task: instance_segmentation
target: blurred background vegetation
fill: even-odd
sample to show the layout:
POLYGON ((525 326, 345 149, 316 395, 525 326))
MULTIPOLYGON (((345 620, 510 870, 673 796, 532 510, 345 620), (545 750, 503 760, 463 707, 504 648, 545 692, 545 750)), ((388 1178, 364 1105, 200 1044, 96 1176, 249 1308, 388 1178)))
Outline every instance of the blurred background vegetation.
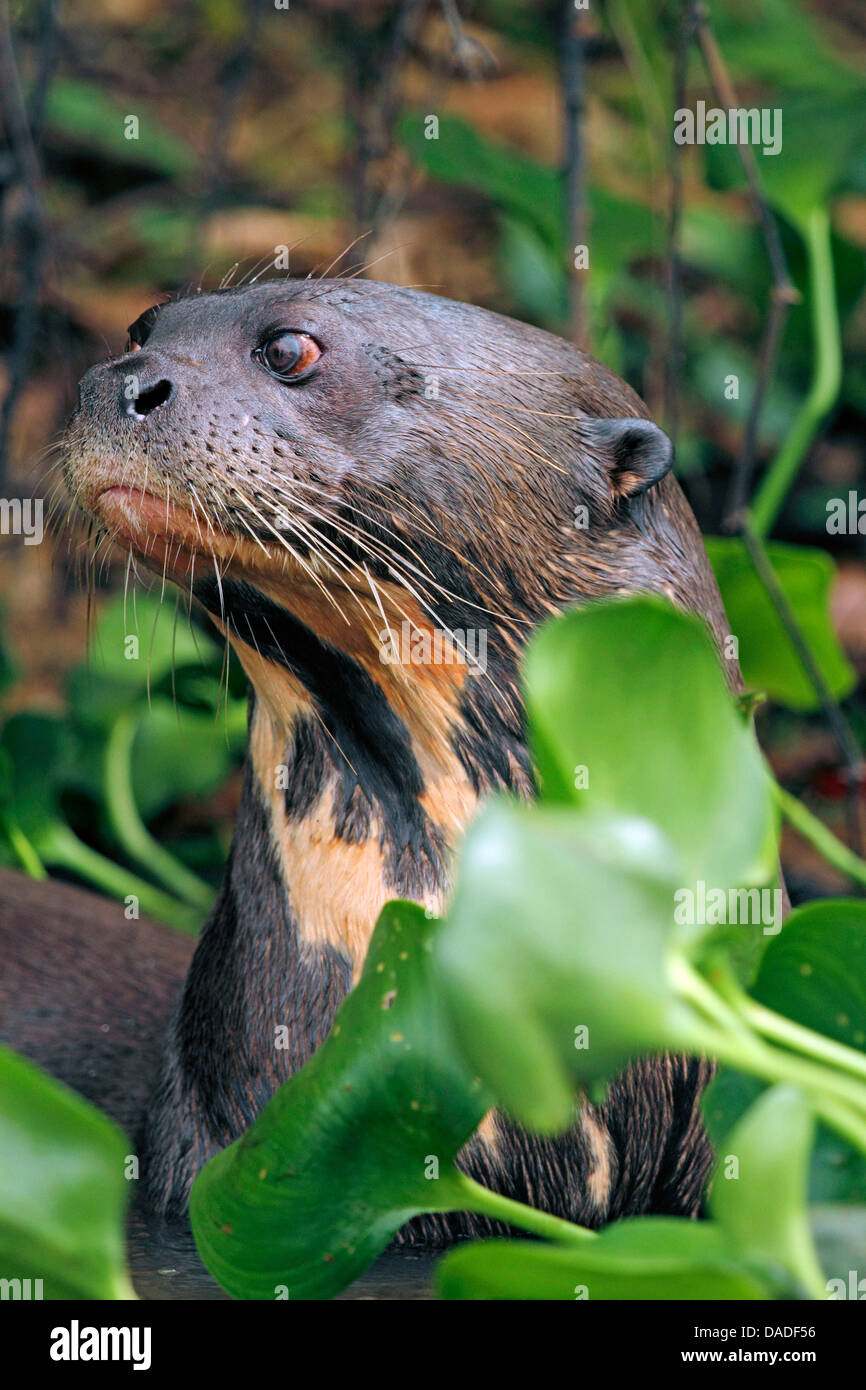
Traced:
MULTIPOLYGON (((293 0, 286 10, 266 0, 3 0, 0 63, 3 91, 0 431, 4 497, 54 497, 59 484, 53 447, 83 371, 105 353, 123 351, 127 325, 162 295, 216 287, 238 262, 238 278, 289 245, 292 274, 320 273, 345 251, 337 270, 420 287, 516 316, 576 339, 628 379, 677 440, 679 474, 705 533, 724 532, 772 304, 790 304, 754 438, 757 486, 781 454, 793 479, 765 509, 774 566, 822 673, 862 748, 866 727, 866 571, 863 535, 827 535, 827 500, 864 486, 862 445, 866 398, 866 100, 866 9, 850 0, 714 0, 703 8, 739 104, 783 110, 783 154, 755 159, 766 202, 756 210, 736 151, 715 145, 674 149, 672 112, 681 100, 715 105, 712 57, 694 28, 702 8, 679 0, 597 0, 586 11, 544 0, 293 0), (589 246, 589 269, 571 274, 569 248, 578 239, 589 246), (768 254, 767 226, 778 239, 782 282, 768 254), (427 116, 439 117, 438 140, 424 138, 427 116), (138 139, 126 139, 128 115, 139 118, 138 139)), ((142 909, 193 928, 205 911, 227 849, 237 797, 245 715, 243 683, 233 669, 221 695, 223 652, 200 619, 157 607, 158 594, 123 598, 124 563, 96 566, 93 653, 86 664, 88 601, 81 579, 82 546, 61 528, 40 546, 3 536, 0 557, 0 862, 90 882, 118 896, 139 891, 142 909), (150 668, 123 660, 123 635, 139 630, 150 668)), ((843 838, 856 842, 862 789, 794 649, 743 555, 727 534, 711 546, 750 685, 771 697, 758 711, 759 729, 779 778, 843 838)), ((850 890, 850 882, 790 829, 782 848, 794 898, 850 890)))

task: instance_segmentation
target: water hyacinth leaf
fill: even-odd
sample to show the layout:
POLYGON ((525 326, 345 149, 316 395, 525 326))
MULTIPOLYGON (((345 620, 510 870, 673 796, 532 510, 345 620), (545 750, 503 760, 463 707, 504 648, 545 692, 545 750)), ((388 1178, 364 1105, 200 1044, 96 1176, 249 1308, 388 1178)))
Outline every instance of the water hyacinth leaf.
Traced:
MULTIPOLYGON (((810 1203, 831 1203, 866 1204, 866 1160, 861 1153, 832 1130, 819 1123, 810 1159, 808 1190, 810 1203)), ((766 1087, 766 1083, 753 1076, 749 1076, 723 1065, 704 1092, 702 1099, 702 1113, 713 1150, 718 1154, 722 1152, 729 1132, 766 1087)))
POLYGON ((130 1299, 135 1296, 124 1269, 124 1210, 129 1186, 124 1173, 131 1146, 122 1132, 97 1110, 7 1048, 0 1048, 0 1077, 4 1098, 0 1119, 0 1274, 5 1279, 41 1279, 43 1297, 51 1299, 130 1299))
POLYGON ((463 844, 453 904, 433 946, 458 1038, 473 1065, 509 1112, 531 1128, 549 1132, 566 1127, 573 1115, 574 1077, 586 1082, 609 1078, 637 1054, 692 1044, 700 1051, 701 1033, 674 996, 665 973, 673 889, 663 870, 675 862, 659 833, 642 821, 580 817, 568 808, 522 806, 502 801, 492 803, 471 827, 463 844))
POLYGON ((133 783, 136 803, 142 816, 148 819, 174 800, 211 794, 223 782, 231 767, 231 756, 222 719, 211 713, 176 707, 168 695, 152 698, 149 706, 141 711, 133 752, 133 783))
POLYGON ((0 743, 7 756, 8 775, 6 793, 7 807, 17 824, 27 836, 41 836, 46 826, 59 818, 58 795, 73 767, 74 745, 68 729, 60 720, 45 714, 22 712, 10 717, 3 725, 0 743))
POLYGON ((436 1284, 439 1296, 446 1299, 623 1300, 760 1300, 777 1296, 778 1286, 768 1271, 737 1258, 720 1229, 710 1223, 693 1223, 677 1218, 652 1217, 622 1221, 607 1228, 593 1241, 576 1248, 511 1241, 476 1242, 446 1255, 437 1267, 436 1284))
POLYGON ((119 596, 105 605, 94 630, 88 661, 72 673, 68 686, 71 705, 77 718, 84 724, 112 722, 120 706, 145 697, 164 683, 170 694, 172 672, 188 666, 200 669, 203 663, 220 664, 223 655, 208 636, 192 626, 186 613, 168 601, 161 604, 157 595, 137 594, 135 601, 119 596))
POLYGON ((739 717, 723 677, 720 659, 704 622, 654 597, 635 597, 574 611, 546 625, 531 644, 525 664, 526 695, 533 749, 540 775, 542 800, 646 818, 658 825, 679 853, 680 883, 691 890, 698 879, 718 888, 771 883, 776 873, 774 817, 763 763, 751 730, 739 717))
POLYGON ((866 902, 856 899, 835 899, 806 905, 791 912, 782 933, 768 944, 751 994, 762 1004, 799 1024, 855 1049, 866 1052, 866 902))
MULTIPOLYGON (((425 116, 413 113, 402 120, 399 131, 415 160, 433 178, 480 193, 507 214, 533 227, 561 266, 565 213, 564 182, 558 170, 500 142, 489 139, 468 123, 452 116, 439 118, 438 139, 425 139, 425 116)), ((651 210, 642 203, 594 184, 588 192, 588 213, 593 232, 592 261, 595 295, 599 295, 598 280, 604 285, 633 259, 644 255, 656 245, 656 228, 651 210)))
POLYGON ((192 149, 172 133, 150 112, 144 112, 138 104, 141 138, 129 139, 126 135, 127 108, 106 94, 103 84, 59 76, 50 86, 47 98, 46 116, 49 125, 76 143, 126 164, 142 165, 170 176, 182 176, 195 170, 197 160, 192 149))
POLYGON ((458 1208, 466 1203, 453 1159, 489 1108, 489 1101, 457 1051, 433 981, 429 948, 435 925, 416 904, 388 903, 378 920, 360 982, 341 1007, 334 1028, 312 1059, 276 1093, 247 1134, 207 1163, 193 1187, 191 1205, 192 1230, 206 1266, 225 1289, 239 1299, 275 1299, 283 1288, 290 1299, 328 1298, 339 1292, 366 1268, 407 1220, 422 1212, 458 1208))
POLYGON ((807 1199, 809 1164, 815 1128, 814 1114, 804 1094, 795 1086, 777 1085, 763 1092, 728 1133, 718 1157, 710 1198, 710 1210, 735 1247, 762 1261, 781 1264, 812 1298, 824 1296, 824 1281, 809 1229, 807 1199))
MULTIPOLYGON (((738 638, 741 668, 747 685, 796 710, 809 711, 820 708, 818 698, 774 606, 759 579, 741 541, 734 538, 710 537, 705 541, 721 592, 732 631, 738 638)), ((830 593, 835 576, 835 566, 830 556, 820 550, 774 542, 767 545, 767 553, 779 583, 795 615, 798 625, 834 696, 843 697, 851 692, 857 676, 844 655, 833 628, 829 607, 830 593)))

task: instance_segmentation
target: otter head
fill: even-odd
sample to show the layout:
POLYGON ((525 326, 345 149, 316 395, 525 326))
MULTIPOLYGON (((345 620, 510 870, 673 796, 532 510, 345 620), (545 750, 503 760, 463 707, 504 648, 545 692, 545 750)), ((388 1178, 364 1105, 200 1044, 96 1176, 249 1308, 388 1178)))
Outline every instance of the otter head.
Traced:
POLYGON ((309 935, 331 941, 335 931, 357 961, 381 900, 401 893, 438 905, 447 874, 448 850, 481 793, 501 786, 529 795, 531 782, 518 687, 518 656, 534 625, 554 611, 610 593, 651 588, 698 607, 699 542, 670 470, 672 447, 627 386, 595 361, 547 333, 470 306, 378 283, 334 281, 271 282, 196 296, 151 309, 130 328, 129 351, 88 371, 66 439, 66 476, 75 501, 140 563, 185 585, 232 641, 256 691, 250 738, 253 768, 309 935), (330 898, 347 883, 342 925, 335 929, 330 898))

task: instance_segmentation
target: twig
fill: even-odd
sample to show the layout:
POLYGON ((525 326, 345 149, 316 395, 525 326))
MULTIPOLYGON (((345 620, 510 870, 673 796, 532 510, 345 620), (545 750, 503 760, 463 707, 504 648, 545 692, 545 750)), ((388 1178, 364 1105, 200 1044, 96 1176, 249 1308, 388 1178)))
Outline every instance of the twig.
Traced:
POLYGON ((463 76, 471 80, 477 80, 491 73, 496 67, 496 60, 487 48, 479 41, 467 34, 462 18, 455 0, 440 0, 441 9, 452 40, 454 62, 463 76))
POLYGON ((400 80, 429 0, 403 0, 391 24, 382 62, 376 61, 380 47, 381 29, 370 39, 349 20, 337 17, 344 52, 351 64, 351 94, 350 115, 356 131, 355 194, 355 224, 358 232, 375 231, 382 217, 386 197, 372 176, 373 166, 386 158, 393 148, 393 131, 399 99, 400 80))
MULTIPOLYGON (((670 199, 667 232, 666 276, 669 303, 668 344, 664 374, 664 423, 672 441, 676 446, 679 430, 679 390, 683 359, 682 308, 682 265, 679 240, 682 205, 682 179, 680 147, 674 141, 672 128, 668 143, 669 161, 670 199)), ((685 0, 674 65, 674 109, 679 110, 685 106, 689 51, 696 29, 696 0, 685 0)))
POLYGON ((864 762, 856 739, 815 658, 780 585, 761 538, 748 521, 741 527, 740 534, 758 577, 778 614, 801 664, 820 702, 824 715, 834 734, 843 757, 849 794, 847 808, 849 837, 853 851, 861 853, 862 839, 859 792, 864 775, 864 762))
POLYGON ((814 367, 810 388, 772 464, 761 481, 752 508, 752 523, 758 534, 766 535, 772 527, 811 440, 838 396, 842 374, 842 357, 838 314, 836 300, 829 214, 825 208, 814 208, 804 230, 809 265, 810 299, 814 367))
MULTIPOLYGON (((749 144, 737 146, 765 244, 773 281, 769 313, 760 348, 758 376, 749 411, 742 446, 732 477, 723 528, 741 537, 757 574, 781 620, 839 746, 847 783, 847 824, 853 850, 862 851, 863 839, 860 793, 864 767, 859 747, 839 704, 827 684, 773 570, 762 541, 777 514, 810 438, 837 394, 840 360, 828 220, 825 213, 817 212, 809 224, 807 240, 813 284, 812 307, 816 364, 812 387, 772 467, 760 488, 751 514, 748 504, 754 469, 758 425, 769 385, 774 376, 787 312, 801 298, 790 277, 775 218, 762 192, 754 154, 749 144)), ((709 22, 704 0, 694 0, 697 40, 720 104, 730 109, 738 106, 738 99, 709 22)))
POLYGON ((828 862, 853 881, 866 888, 866 862, 857 855, 797 798, 772 780, 772 791, 783 815, 800 835, 811 843, 828 862))
POLYGON ((190 249, 190 271, 201 264, 201 242, 209 217, 219 208, 229 180, 228 148, 235 119, 249 77, 261 10, 254 6, 242 33, 221 65, 217 83, 207 165, 194 219, 194 245, 190 249))
POLYGON ((584 91, 584 47, 581 12, 576 10, 572 0, 563 0, 561 57, 565 134, 565 176, 570 338, 580 347, 588 346, 589 337, 584 308, 584 273, 574 265, 575 248, 586 243, 587 227, 583 141, 584 91))
MULTIPOLYGON (((0 0, 0 106, 14 163, 15 179, 20 189, 20 200, 13 235, 17 248, 19 293, 8 368, 8 384, 0 413, 0 481, 5 476, 11 427, 15 409, 30 368, 35 340, 41 287, 47 250, 47 235, 42 196, 42 177, 40 163, 22 93, 9 12, 8 0, 0 0)), ((56 53, 55 36, 57 12, 55 0, 45 0, 39 27, 42 45, 34 106, 37 119, 41 125, 42 107, 56 53)))
MULTIPOLYGON (((743 513, 749 496, 754 468, 758 424, 769 385, 774 376, 784 321, 791 305, 799 302, 800 296, 791 279, 775 219, 761 188, 755 157, 750 144, 738 144, 737 150, 746 178, 753 208, 761 229, 771 269, 772 283, 769 313, 759 354, 759 369, 740 452, 732 477, 724 526, 729 531, 738 531, 744 520, 743 513)), ((738 99, 711 27, 704 0, 694 0, 695 33, 715 92, 722 106, 730 110, 738 106, 738 99)))

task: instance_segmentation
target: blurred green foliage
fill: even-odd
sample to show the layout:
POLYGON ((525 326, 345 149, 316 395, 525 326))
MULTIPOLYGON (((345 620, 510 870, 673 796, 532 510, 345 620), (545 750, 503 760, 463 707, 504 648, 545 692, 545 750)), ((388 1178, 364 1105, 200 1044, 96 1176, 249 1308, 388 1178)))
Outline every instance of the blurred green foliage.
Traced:
POLYGON ((241 758, 246 736, 246 684, 210 635, 154 596, 138 594, 134 603, 120 596, 105 606, 94 629, 91 659, 68 673, 66 709, 61 715, 26 711, 9 715, 0 729, 0 850, 5 863, 17 863, 35 875, 55 867, 121 899, 136 896, 141 911, 194 930, 210 905, 226 847, 211 830, 197 839, 185 835, 175 848, 154 837, 148 828, 162 813, 216 793, 241 758))

